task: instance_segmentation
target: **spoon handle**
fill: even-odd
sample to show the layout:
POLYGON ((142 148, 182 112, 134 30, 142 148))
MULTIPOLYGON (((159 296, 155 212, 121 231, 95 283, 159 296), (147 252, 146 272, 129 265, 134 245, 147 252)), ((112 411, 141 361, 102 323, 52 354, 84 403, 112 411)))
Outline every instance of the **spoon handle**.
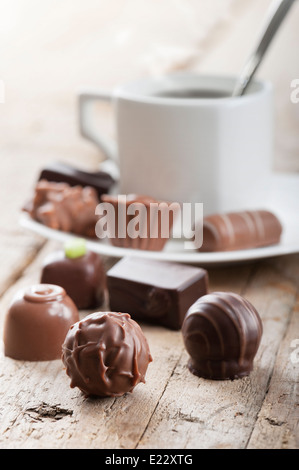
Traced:
POLYGON ((268 18, 262 32, 261 37, 256 48, 247 61, 237 82, 232 96, 242 96, 245 92, 261 62, 261 61, 278 29, 293 4, 297 0, 275 0, 273 4, 271 5, 268 18))

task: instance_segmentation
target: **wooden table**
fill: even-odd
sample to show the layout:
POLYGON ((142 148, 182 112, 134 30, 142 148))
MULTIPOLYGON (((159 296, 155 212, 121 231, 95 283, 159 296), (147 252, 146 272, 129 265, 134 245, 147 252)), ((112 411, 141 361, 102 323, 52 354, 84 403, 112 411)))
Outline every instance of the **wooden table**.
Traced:
MULTIPOLYGON (((210 290, 229 290, 242 294, 256 306, 263 320, 264 332, 261 345, 256 358, 254 370, 249 377, 234 381, 213 381, 197 378, 190 373, 186 366, 188 356, 183 345, 181 332, 175 332, 159 327, 141 325, 148 340, 154 360, 149 366, 146 383, 138 385, 133 393, 120 398, 86 399, 78 389, 70 389, 69 380, 60 360, 34 363, 12 360, 2 354, 0 360, 0 448, 74 448, 139 449, 258 448, 299 448, 299 405, 298 388, 299 366, 299 313, 298 294, 299 256, 288 256, 242 266, 226 267, 209 269, 210 290)), ((10 301, 15 292, 22 287, 39 281, 41 264, 46 254, 55 249, 57 243, 43 240, 29 233, 20 235, 17 243, 5 234, 1 234, 1 248, 5 255, 2 259, 1 274, 1 326, 10 301)), ((106 267, 111 266, 117 259, 105 259, 106 267)), ((82 317, 89 312, 81 312, 82 317)))

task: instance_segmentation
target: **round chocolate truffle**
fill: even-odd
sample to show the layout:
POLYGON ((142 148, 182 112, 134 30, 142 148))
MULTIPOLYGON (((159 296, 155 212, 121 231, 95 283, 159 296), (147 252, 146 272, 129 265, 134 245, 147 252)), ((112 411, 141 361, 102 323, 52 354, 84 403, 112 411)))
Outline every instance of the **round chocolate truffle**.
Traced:
POLYGON ((67 243, 64 250, 59 250, 50 254, 45 258, 41 275, 41 282, 59 285, 64 288, 67 293, 75 303, 78 309, 88 309, 97 308, 103 305, 106 285, 106 275, 101 256, 91 251, 87 251, 84 240, 76 239, 67 243))
POLYGON ((71 388, 77 387, 87 396, 97 396, 101 397, 120 396, 127 392, 131 392, 138 383, 145 382, 145 376, 148 365, 152 359, 147 341, 139 325, 127 313, 103 312, 97 312, 89 315, 71 327, 65 339, 63 346, 62 360, 66 368, 66 372, 71 379, 71 388))
POLYGON ((189 309, 183 322, 182 331, 185 346, 190 356, 188 364, 189 370, 194 374, 201 377, 218 380, 233 379, 249 375, 253 368, 253 361, 258 349, 263 331, 261 318, 253 305, 238 294, 227 292, 214 292, 198 299, 189 309))
POLYGON ((13 301, 7 313, 4 326, 4 349, 5 355, 14 359, 32 361, 40 361, 53 360, 61 358, 62 350, 62 345, 66 335, 71 325, 79 320, 78 310, 72 300, 66 294, 64 289, 56 285, 40 284, 19 291, 13 301))

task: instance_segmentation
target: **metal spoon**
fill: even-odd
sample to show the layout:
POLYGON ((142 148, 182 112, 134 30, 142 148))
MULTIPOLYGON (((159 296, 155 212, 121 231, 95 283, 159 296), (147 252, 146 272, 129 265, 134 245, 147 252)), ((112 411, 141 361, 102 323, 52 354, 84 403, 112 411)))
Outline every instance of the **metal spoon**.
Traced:
POLYGON ((258 45, 248 59, 236 84, 233 92, 233 96, 242 96, 245 92, 258 68, 272 40, 291 7, 296 0, 275 0, 269 10, 269 15, 263 28, 260 40, 258 41, 258 45))

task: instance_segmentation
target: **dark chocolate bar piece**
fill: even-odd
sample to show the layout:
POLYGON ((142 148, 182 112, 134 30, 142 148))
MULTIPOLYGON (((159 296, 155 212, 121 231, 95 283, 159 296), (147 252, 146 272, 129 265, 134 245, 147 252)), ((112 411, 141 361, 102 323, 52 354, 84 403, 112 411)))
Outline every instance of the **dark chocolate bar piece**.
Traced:
POLYGON ((53 162, 45 167, 40 173, 39 180, 46 180, 52 182, 63 182, 68 184, 71 186, 78 186, 76 185, 93 187, 97 192, 100 199, 102 194, 108 193, 109 191, 115 183, 115 181, 110 174, 102 171, 94 172, 89 172, 78 169, 68 164, 57 162, 53 162))
POLYGON ((111 310, 129 313, 134 320, 161 325, 171 329, 177 330, 181 328, 185 315, 190 306, 200 297, 207 293, 208 285, 208 273, 203 269, 177 263, 167 262, 131 257, 125 257, 107 272, 107 284, 109 293, 111 310))

